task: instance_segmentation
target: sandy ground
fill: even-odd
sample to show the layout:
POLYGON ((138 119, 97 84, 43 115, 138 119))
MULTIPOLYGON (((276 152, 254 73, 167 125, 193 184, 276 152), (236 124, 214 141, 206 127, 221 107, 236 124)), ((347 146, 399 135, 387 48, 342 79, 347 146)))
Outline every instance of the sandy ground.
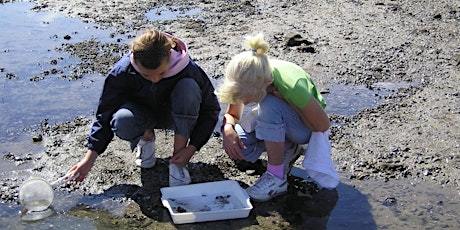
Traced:
MULTIPOLYGON (((364 1, 348 0, 331 1, 325 0, 293 1, 237 1, 152 1, 118 0, 93 2, 79 0, 71 1, 46 0, 37 2, 36 11, 56 11, 90 22, 95 22, 103 28, 113 28, 122 34, 135 33, 145 27, 152 27, 171 32, 188 43, 192 56, 212 78, 219 79, 222 75, 225 65, 232 56, 242 51, 241 44, 244 35, 262 31, 271 45, 270 56, 297 63, 310 73, 323 93, 327 93, 332 83, 363 85, 375 90, 386 83, 408 83, 409 87, 397 89, 379 106, 365 110, 351 117, 329 114, 335 125, 331 129, 333 158, 341 175, 353 180, 376 179, 384 183, 406 178, 428 181, 460 191, 460 94, 460 2, 445 0, 401 1, 379 0, 364 1), (201 9, 198 14, 171 21, 148 21, 143 15, 150 10, 159 7, 173 7, 177 10, 201 9), (298 44, 287 41, 295 33, 305 40, 298 44)), ((119 184, 136 184, 140 186, 123 191, 139 204, 140 209, 126 215, 127 219, 140 219, 145 226, 166 218, 158 199, 160 187, 167 185, 166 163, 171 151, 171 132, 158 135, 158 166, 151 170, 139 170, 133 165, 134 157, 129 151, 127 143, 115 140, 104 155, 99 158, 89 177, 77 189, 86 193, 101 193, 119 184)), ((36 171, 64 172, 83 155, 91 118, 76 118, 73 122, 44 128, 46 151, 40 158, 36 171)), ((228 179, 238 180, 243 187, 252 184, 263 170, 263 166, 240 170, 224 155, 218 132, 193 159, 190 168, 194 183, 228 179)), ((63 46, 66 50, 83 59, 77 67, 80 78, 84 73, 103 72, 109 69, 126 47, 126 40, 116 44, 89 42, 63 46)), ((263 228, 295 228, 303 225, 290 223, 281 217, 271 219, 258 217, 284 205, 290 198, 281 198, 267 204, 259 204, 249 219, 229 223, 230 229, 248 225, 263 228)), ((313 197, 317 192, 311 184, 308 193, 313 197)), ((361 95, 351 95, 358 101, 361 95)), ((4 196, 6 200, 15 198, 4 196)))

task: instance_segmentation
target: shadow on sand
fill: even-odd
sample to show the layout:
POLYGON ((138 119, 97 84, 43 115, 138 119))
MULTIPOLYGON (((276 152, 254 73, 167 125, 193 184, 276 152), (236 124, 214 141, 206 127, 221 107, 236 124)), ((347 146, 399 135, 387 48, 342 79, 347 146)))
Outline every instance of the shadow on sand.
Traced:
MULTIPOLYGON (((292 229, 376 229, 376 225, 370 212, 371 207, 366 197, 352 186, 341 183, 336 189, 331 190, 318 188, 314 183, 297 176, 289 176, 290 183, 287 194, 262 203, 252 202, 254 207, 250 214, 247 218, 216 221, 188 224, 174 225, 168 211, 161 203, 161 195, 160 188, 168 186, 168 177, 163 173, 168 171, 168 159, 158 159, 156 167, 142 170, 141 175, 142 186, 124 184, 116 185, 105 191, 102 195, 108 197, 115 197, 124 196, 133 200, 138 204, 141 212, 147 217, 147 221, 140 216, 138 225, 148 225, 169 226, 178 229, 216 229, 238 229, 248 227, 264 228, 269 227, 292 229)), ((194 178, 201 178, 200 181, 193 181, 193 183, 201 183, 222 180, 227 180, 219 168, 214 165, 197 163, 190 166, 190 172, 194 178)), ((242 187, 247 188, 246 184, 239 182, 242 187)), ((102 214, 99 210, 95 216, 102 214)), ((102 221, 100 217, 97 218, 102 221)))
MULTIPOLYGON (((154 168, 141 170, 141 176, 142 186, 130 184, 121 184, 115 185, 99 194, 71 194, 72 198, 64 202, 66 207, 59 207, 58 210, 68 210, 63 213, 59 211, 49 218, 33 222, 11 223, 5 226, 41 227, 46 226, 51 222, 55 226, 68 226, 78 222, 78 226, 100 229, 115 228, 124 228, 128 226, 132 229, 148 228, 169 229, 240 229, 244 228, 261 229, 377 229, 375 222, 371 213, 371 207, 366 196, 352 186, 342 183, 334 190, 319 189, 314 183, 307 180, 301 175, 289 176, 289 185, 287 194, 275 198, 269 201, 260 203, 252 202, 253 208, 247 218, 174 225, 167 209, 162 206, 160 188, 168 186, 168 178, 165 173, 168 169, 168 159, 157 159, 157 164, 154 168), (129 203, 129 199, 135 201, 129 203)), ((190 164, 190 172, 193 178, 200 178, 200 181, 193 180, 192 183, 201 183, 213 181, 227 180, 219 167, 215 165, 200 163, 190 164)), ((247 184, 239 182, 241 187, 246 188, 247 184)), ((59 200, 64 199, 63 195, 58 195, 59 200)))

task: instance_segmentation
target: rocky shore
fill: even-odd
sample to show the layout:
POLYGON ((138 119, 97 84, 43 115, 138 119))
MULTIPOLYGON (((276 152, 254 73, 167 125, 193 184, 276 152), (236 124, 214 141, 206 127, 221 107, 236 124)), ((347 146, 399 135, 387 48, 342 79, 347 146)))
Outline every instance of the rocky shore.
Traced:
MULTIPOLYGON (((329 114, 333 124, 331 131, 333 159, 342 178, 361 181, 374 179, 384 184, 403 179, 425 181, 460 191, 460 15, 460 2, 444 0, 401 1, 385 0, 359 1, 350 0, 330 1, 322 0, 300 1, 223 1, 219 0, 183 1, 75 1, 42 0, 34 2, 36 11, 55 11, 84 21, 97 23, 102 28, 111 28, 122 34, 134 34, 148 26, 171 32, 188 43, 192 57, 217 83, 223 75, 225 65, 232 56, 240 52, 244 35, 262 31, 271 45, 270 56, 295 62, 309 72, 323 93, 328 93, 332 84, 363 85, 379 94, 379 87, 386 83, 406 83, 407 87, 393 89, 392 94, 383 98, 384 102, 373 108, 368 108, 352 116, 329 114), (143 15, 153 9, 181 12, 197 8, 199 13, 183 16, 176 20, 150 21, 143 15)), ((124 220, 128 223, 138 221, 136 226, 167 226, 150 224, 169 220, 158 199, 160 187, 167 186, 167 160, 172 150, 172 133, 158 130, 157 166, 150 170, 140 170, 134 166, 134 155, 130 153, 128 144, 116 139, 99 159, 87 179, 76 187, 66 189, 87 194, 99 194, 116 188, 139 205, 139 209, 126 214, 124 220), (134 186, 117 187, 120 183, 134 186)), ((65 171, 83 156, 92 118, 77 117, 74 121, 43 127, 45 150, 36 160, 35 172, 52 174, 65 171)), ((227 157, 221 147, 221 135, 217 132, 193 159, 189 167, 194 183, 230 179, 238 180, 243 187, 252 184, 263 171, 263 163, 239 168, 227 157)), ((281 209, 280 213, 296 215, 285 204, 293 199, 305 199, 317 196, 317 189, 314 184, 303 184, 302 197, 295 188, 296 180, 291 178, 290 195, 266 204, 258 204, 249 219, 229 222, 229 229, 251 226, 255 229, 299 228, 304 225, 279 214, 273 214, 272 218, 265 218, 266 213, 281 209)), ((82 60, 75 68, 75 80, 87 73, 105 73, 126 49, 127 39, 114 44, 91 41, 63 44, 63 49, 82 60)), ((14 192, 2 192, 2 201, 15 201, 14 192)), ((18 182, 3 178, 2 183, 13 188, 18 182)), ((360 94, 351 94, 355 101, 360 101, 360 94)), ((329 194, 329 198, 338 196, 329 194)))

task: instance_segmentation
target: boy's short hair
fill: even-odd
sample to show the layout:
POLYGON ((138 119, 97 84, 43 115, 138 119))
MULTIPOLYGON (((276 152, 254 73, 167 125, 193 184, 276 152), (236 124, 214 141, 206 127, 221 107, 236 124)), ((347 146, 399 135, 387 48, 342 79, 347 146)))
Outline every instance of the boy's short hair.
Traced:
POLYGON ((162 32, 158 30, 152 29, 148 29, 139 35, 132 41, 130 45, 130 49, 137 64, 139 64, 148 69, 156 69, 161 63, 165 58, 169 59, 170 51, 175 45, 175 43, 171 37, 162 32))

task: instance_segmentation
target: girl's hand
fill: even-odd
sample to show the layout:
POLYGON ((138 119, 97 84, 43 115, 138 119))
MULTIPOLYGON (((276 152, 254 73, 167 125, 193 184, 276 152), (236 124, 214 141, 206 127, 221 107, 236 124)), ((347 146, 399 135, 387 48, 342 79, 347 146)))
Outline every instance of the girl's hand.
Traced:
POLYGON ((233 127, 228 125, 224 127, 222 134, 223 132, 223 144, 225 151, 229 157, 230 158, 236 160, 244 160, 244 156, 242 152, 241 153, 241 149, 246 149, 246 147, 239 137, 233 127))

